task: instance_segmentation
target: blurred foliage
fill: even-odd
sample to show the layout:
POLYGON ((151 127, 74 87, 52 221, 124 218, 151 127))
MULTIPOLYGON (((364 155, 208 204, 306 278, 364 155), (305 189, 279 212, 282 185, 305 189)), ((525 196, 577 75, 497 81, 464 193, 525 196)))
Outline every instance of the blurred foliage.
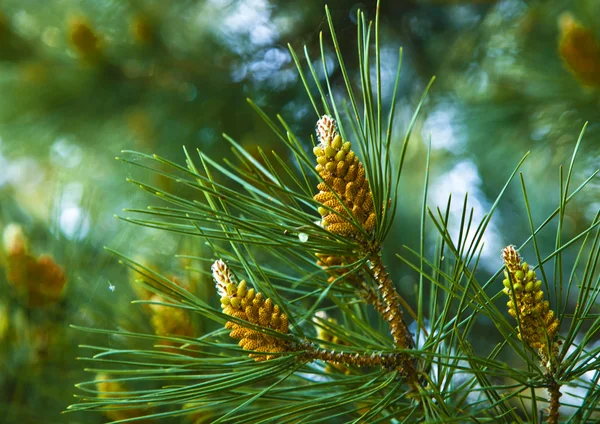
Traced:
MULTIPOLYGON (((325 22, 322 2, 270 0, 132 1, 125 2, 4 0, 0 6, 0 227, 5 234, 16 223, 28 243, 26 258, 32 276, 15 283, 10 266, 11 249, 3 249, 0 283, 0 414, 9 422, 102 422, 100 415, 58 415, 71 401, 73 384, 86 378, 76 345, 97 342, 118 345, 124 341, 104 335, 82 333, 68 328, 72 324, 153 332, 172 325, 161 320, 162 308, 128 304, 132 299, 148 299, 149 293, 135 293, 126 271, 104 245, 133 255, 203 297, 213 285, 189 269, 190 264, 174 254, 202 256, 204 248, 175 235, 123 224, 112 217, 126 207, 146 205, 140 194, 122 181, 139 171, 113 160, 122 149, 135 149, 172 159, 181 157, 181 145, 208 152, 214 157, 230 155, 220 133, 227 132, 260 161, 260 151, 275 151, 287 160, 290 156, 244 100, 247 96, 271 114, 281 113, 293 131, 308 140, 313 131, 314 118, 286 44, 316 52, 325 22), (42 289, 30 281, 51 273, 46 282, 61 281, 65 281, 42 289), (39 302, 40 294, 52 302, 39 302), (43 271, 44 263, 55 271, 43 271)), ((579 184, 600 162, 599 80, 600 2, 593 0, 553 0, 545 2, 514 0, 415 0, 382 3, 381 34, 383 82, 389 84, 394 76, 398 44, 405 48, 393 146, 397 153, 420 95, 432 75, 439 77, 416 124, 414 148, 409 152, 401 190, 401 208, 390 234, 409 245, 421 236, 412 223, 418 218, 428 140, 432 141, 430 202, 443 208, 451 191, 459 199, 467 193, 476 219, 481 219, 523 153, 532 152, 525 166, 534 221, 541 222, 554 208, 560 195, 558 165, 567 162, 584 121, 590 121, 580 152, 582 160, 573 177, 579 184)), ((486 232, 481 268, 490 271, 500 267, 499 250, 529 230, 518 187, 511 187, 513 201, 502 204, 486 232)), ((355 37, 357 8, 374 15, 374 2, 329 1, 345 61, 357 85, 355 37)), ((565 239, 579 233, 592 221, 600 203, 600 185, 595 179, 587 197, 577 199, 564 218, 565 239)), ((413 295, 418 275, 401 265, 391 250, 385 253, 401 292, 413 295)), ((332 50, 327 56, 334 92, 339 93, 343 83, 332 50)), ((202 334, 204 323, 198 318, 181 316, 188 334, 202 334)), ((185 190, 156 173, 152 184, 164 190, 185 190)), ((554 233, 539 235, 541 250, 554 251, 554 233)), ((485 344, 486 329, 479 329, 485 344)))

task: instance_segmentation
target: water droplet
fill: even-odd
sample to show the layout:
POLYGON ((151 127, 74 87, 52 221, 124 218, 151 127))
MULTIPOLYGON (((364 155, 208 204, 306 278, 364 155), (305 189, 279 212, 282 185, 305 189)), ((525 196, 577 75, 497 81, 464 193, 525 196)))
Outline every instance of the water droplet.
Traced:
POLYGON ((307 242, 308 240, 308 235, 304 233, 299 233, 298 236, 299 241, 303 243, 307 242))

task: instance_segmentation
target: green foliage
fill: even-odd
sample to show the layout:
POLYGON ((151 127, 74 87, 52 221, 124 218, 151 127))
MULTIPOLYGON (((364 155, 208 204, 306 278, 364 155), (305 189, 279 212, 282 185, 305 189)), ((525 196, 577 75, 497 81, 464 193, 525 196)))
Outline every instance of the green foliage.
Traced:
MULTIPOLYGON (((139 274, 143 287, 163 299, 135 302, 184 310, 212 322, 201 336, 156 335, 130 331, 75 327, 86 332, 108 335, 118 340, 122 347, 83 346, 88 352, 89 372, 112 375, 111 380, 127 389, 111 396, 99 389, 95 380, 80 384, 79 401, 68 410, 137 411, 135 415, 116 416, 119 422, 187 415, 200 422, 421 422, 539 422, 549 402, 544 389, 580 393, 582 407, 563 397, 560 422, 594 422, 600 415, 600 400, 597 333, 600 323, 597 305, 600 283, 597 266, 600 253, 600 221, 598 216, 574 238, 563 240, 566 211, 596 173, 571 190, 576 156, 583 135, 582 131, 565 176, 561 167, 558 207, 544 222, 536 225, 524 175, 519 174, 530 233, 515 241, 538 273, 560 321, 560 350, 551 367, 541 364, 537 352, 517 337, 520 321, 507 316, 500 268, 493 276, 479 269, 484 236, 496 211, 526 158, 504 176, 506 183, 482 220, 477 223, 465 195, 457 236, 453 232, 451 196, 445 209, 430 209, 427 202, 430 160, 427 156, 420 222, 421 243, 414 247, 385 242, 397 211, 403 206, 397 195, 413 126, 425 96, 418 105, 399 152, 392 149, 395 94, 385 120, 380 69, 379 14, 373 25, 359 12, 358 40, 359 78, 354 81, 346 68, 328 9, 327 19, 347 93, 341 99, 327 76, 323 86, 306 48, 307 72, 295 51, 291 50, 317 119, 324 113, 335 117, 343 139, 357 141, 376 205, 383 205, 371 242, 394 249, 399 259, 420 276, 414 298, 400 300, 407 321, 414 322, 415 346, 396 346, 382 314, 352 282, 355 277, 382 302, 380 274, 373 272, 375 257, 356 240, 330 233, 316 222, 320 204, 313 199, 319 179, 307 146, 282 117, 273 120, 251 100, 250 104, 289 151, 293 164, 276 152, 252 155, 233 139, 224 135, 236 160, 219 163, 201 152, 185 151, 186 167, 162 157, 126 151, 119 160, 170 181, 175 189, 162 189, 141 178, 128 180, 156 197, 154 207, 126 210, 132 215, 123 219, 134 224, 181 234, 207 246, 208 254, 187 256, 201 279, 209 278, 211 262, 222 258, 235 274, 274 301, 289 318, 290 332, 285 334, 226 315, 219 309, 216 293, 202 298, 154 269, 114 251, 124 264, 139 274), (273 359, 257 363, 231 339, 223 327, 227 320, 289 342, 293 349, 273 359), (399 366, 359 366, 315 356, 318 349, 366 356, 397 358, 399 366), (316 263, 316 253, 354 257, 354 262, 341 268, 331 283, 328 273, 316 263), (492 322, 498 341, 483 347, 476 339, 476 329, 492 322), (548 254, 538 241, 543 232, 554 232, 555 245, 548 254), (565 253, 576 250, 572 269, 562 266, 565 253), (131 348, 137 339, 146 342, 146 348, 131 348), (327 340, 318 337, 319 331, 332 335, 327 340), (414 366, 416 379, 405 370, 414 366), (338 319, 325 319, 324 312, 338 319)), ((320 37, 323 74, 328 76, 324 38, 320 37)), ((399 66, 393 93, 398 88, 399 66)))

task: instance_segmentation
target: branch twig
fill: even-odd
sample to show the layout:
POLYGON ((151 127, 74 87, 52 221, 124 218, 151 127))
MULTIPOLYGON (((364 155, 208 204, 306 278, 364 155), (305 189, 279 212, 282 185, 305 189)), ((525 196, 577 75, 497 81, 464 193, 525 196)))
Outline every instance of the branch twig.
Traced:
MULTIPOLYGON (((400 299, 391 278, 384 265, 379 254, 375 254, 370 259, 370 268, 377 283, 380 294, 381 293, 383 305, 376 308, 388 323, 390 328, 390 332, 397 346, 404 349, 412 349, 414 345, 413 337, 408 328, 403 318, 403 314, 400 308, 400 299)), ((399 355, 401 370, 402 374, 406 376, 409 385, 413 391, 418 391, 418 381, 417 372, 414 361, 408 354, 403 353, 399 355)))
POLYGON ((547 423, 550 424, 558 424, 559 414, 560 401, 559 400, 562 395, 560 391, 560 386, 552 376, 550 382, 547 389, 549 396, 548 418, 547 423))

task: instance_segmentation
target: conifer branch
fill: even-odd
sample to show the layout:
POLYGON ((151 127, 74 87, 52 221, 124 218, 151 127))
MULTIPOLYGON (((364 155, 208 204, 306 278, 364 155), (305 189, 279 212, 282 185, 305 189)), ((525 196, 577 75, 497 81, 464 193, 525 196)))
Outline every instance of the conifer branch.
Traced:
MULTIPOLYGON (((262 293, 256 293, 254 288, 248 288, 247 282, 243 280, 238 283, 236 278, 227 265, 221 260, 216 260, 212 267, 212 274, 221 298, 223 312, 239 320, 226 322, 225 328, 232 330, 230 336, 240 340, 239 345, 245 349, 254 351, 248 355, 258 361, 270 360, 281 354, 304 351, 298 358, 307 362, 319 360, 332 364, 379 367, 390 370, 395 369, 405 375, 416 375, 412 363, 408 362, 404 354, 391 353, 387 354, 373 352, 367 353, 350 353, 324 349, 309 341, 295 342, 278 338, 272 335, 260 332, 248 326, 244 325, 243 320, 256 326, 275 330, 283 334, 288 334, 288 319, 270 299, 265 299, 262 293)), ((404 348, 412 347, 413 341, 400 316, 400 324, 394 319, 395 315, 391 312, 383 315, 390 318, 390 325, 404 326, 408 335, 408 339, 397 345, 404 348)), ((391 282, 388 275, 386 284, 391 282)))
MULTIPOLYGON (((555 257, 554 284, 541 277, 554 291, 552 299, 544 299, 543 283, 512 247, 505 249, 504 288, 512 323, 488 291, 502 270, 482 285, 478 268, 486 229, 516 169, 479 225, 465 202, 456 240, 448 224, 456 217, 449 198, 447 212, 428 208, 429 148, 421 214, 420 253, 407 238, 405 247, 419 262, 405 261, 419 276, 419 290, 413 302, 406 302, 380 254, 399 207, 411 207, 395 197, 407 156, 407 146, 431 83, 417 106, 400 147, 393 128, 400 70, 398 66, 386 130, 383 120, 382 65, 387 68, 380 46, 378 1, 374 26, 358 11, 358 72, 345 67, 330 11, 325 9, 334 48, 328 51, 320 34, 322 72, 317 72, 305 46, 305 56, 316 87, 309 86, 293 48, 291 53, 316 114, 318 143, 310 159, 305 142, 280 115, 273 121, 253 101, 248 101, 289 152, 288 157, 260 143, 254 152, 225 135, 236 159, 217 162, 199 150, 200 167, 186 151, 187 167, 157 156, 126 152, 125 163, 154 173, 152 182, 129 179, 161 202, 146 209, 128 209, 139 216, 126 221, 206 241, 211 252, 182 252, 196 260, 202 277, 212 270, 222 306, 215 308, 217 298, 191 279, 189 287, 147 265, 119 256, 145 278, 136 282, 148 319, 138 323, 120 322, 117 330, 84 329, 110 341, 110 347, 82 346, 95 354, 81 359, 97 364, 95 380, 77 386, 85 393, 71 411, 100 410, 113 420, 137 421, 187 415, 190 422, 404 422, 559 422, 561 385, 587 389, 582 406, 570 420, 592 421, 600 411, 597 336, 600 320, 596 312, 600 290, 596 264, 600 255, 600 230, 597 222, 566 244, 562 241, 566 204, 593 176, 570 194, 569 187, 572 165, 561 191, 559 208, 535 230, 525 195, 531 227, 533 242, 540 266, 555 257), (547 259, 541 257, 535 236, 558 215, 556 247, 547 259), (490 349, 473 342, 472 337, 493 322, 503 339, 490 349), (584 240, 565 288, 562 256, 567 246, 584 240), (435 249, 424 224, 428 212, 440 234, 435 249), (505 359, 507 346, 526 362, 526 367, 515 367, 505 359), (221 328, 199 332, 197 319, 216 321, 221 328), (547 409, 538 408, 536 388, 547 388, 547 409), (330 75, 340 75, 347 92, 342 95, 330 75), (337 307, 339 322, 322 314, 337 307), (408 330, 415 320, 417 336, 408 330), (570 322, 568 333, 557 333, 570 322), (331 67, 332 51, 338 63, 331 67)), ((8 283, 29 296, 28 307, 65 301, 66 274, 55 262, 26 250, 13 233, 6 254, 8 283)), ((83 65, 108 70, 108 39, 84 18, 76 18, 66 28, 68 46, 83 65)), ((579 44, 598 50, 586 28, 563 14, 558 54, 582 86, 599 74, 584 69, 579 44)), ((158 43, 146 21, 134 20, 134 38, 140 44, 158 43)), ((0 334, 18 317, 0 303, 0 334)), ((3 24, 0 11, 0 39, 3 24)))
MULTIPOLYGON (((371 242, 371 236, 374 231, 377 220, 373 201, 373 197, 363 164, 352 151, 350 142, 342 139, 338 132, 336 120, 325 114, 317 123, 317 136, 320 143, 314 150, 317 162, 316 169, 322 179, 318 186, 320 192, 313 198, 323 205, 318 209, 322 217, 321 225, 333 234, 341 235, 358 241, 363 248, 361 254, 370 255, 369 269, 375 280, 382 299, 368 290, 360 290, 365 300, 372 304, 390 326, 390 332, 396 345, 402 349, 411 349, 415 346, 412 336, 403 318, 399 296, 380 256, 381 244, 371 242)), ((414 388, 417 381, 417 373, 413 362, 404 354, 400 354, 398 366, 401 373, 406 376, 410 385, 414 388)), ((349 259, 330 255, 319 255, 318 264, 327 269, 329 265, 345 265, 349 259)))

